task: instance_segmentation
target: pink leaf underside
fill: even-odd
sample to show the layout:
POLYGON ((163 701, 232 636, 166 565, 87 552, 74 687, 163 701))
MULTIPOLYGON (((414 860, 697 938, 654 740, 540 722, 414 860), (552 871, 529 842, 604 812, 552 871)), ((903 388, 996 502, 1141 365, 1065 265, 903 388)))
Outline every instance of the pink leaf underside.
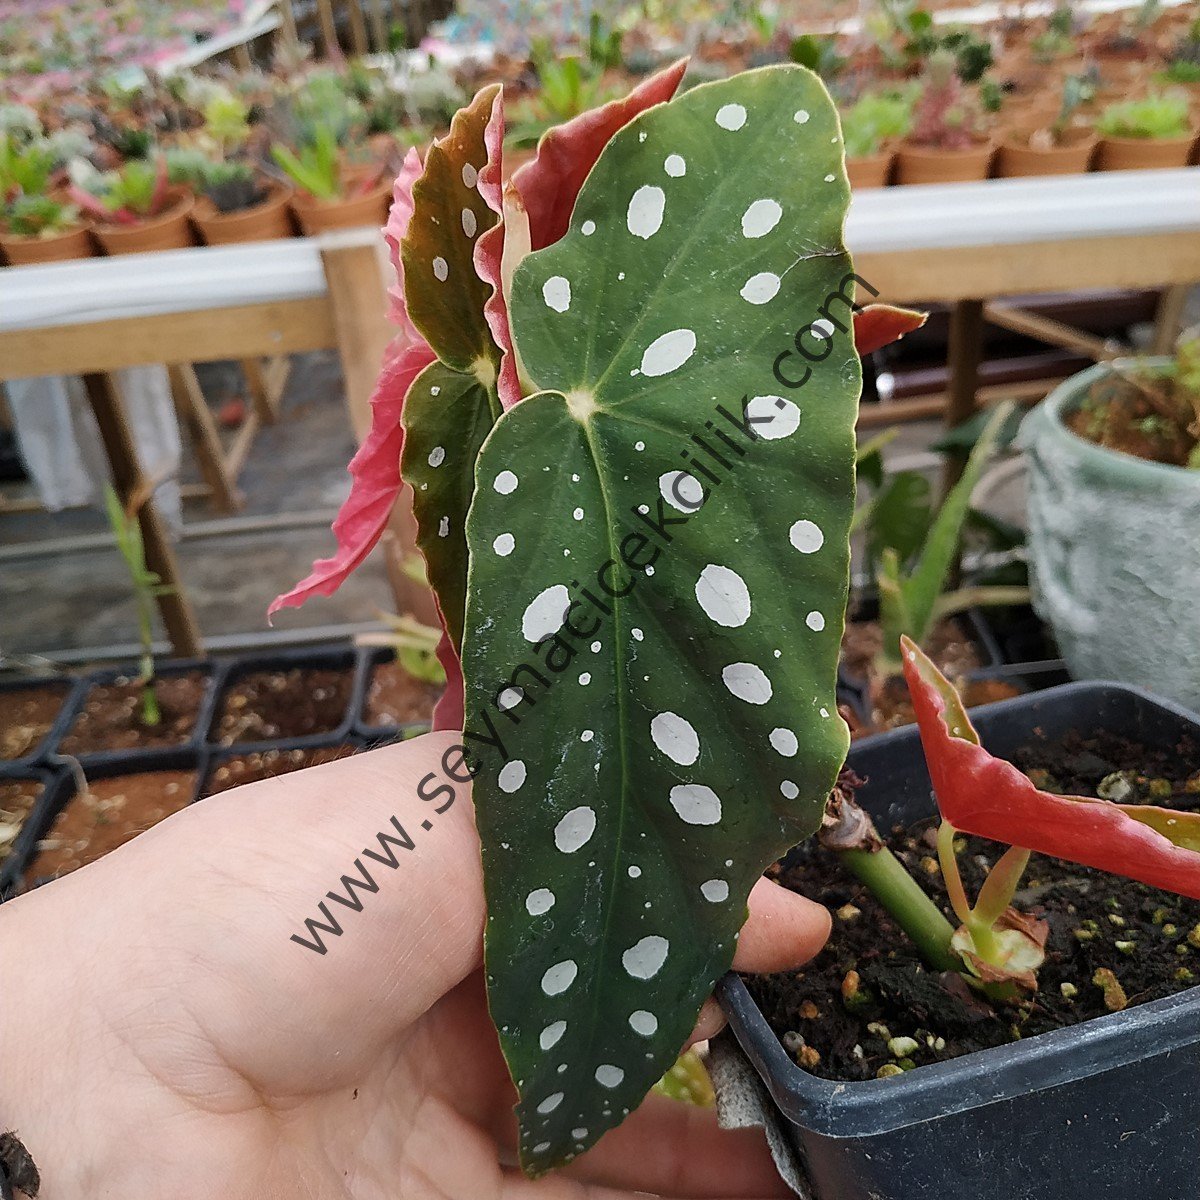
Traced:
MULTIPOLYGON (((578 193, 603 149, 616 132, 646 109, 673 97, 688 63, 683 60, 647 79, 624 98, 604 105, 549 131, 540 141, 534 158, 516 171, 512 180, 529 215, 531 248, 536 251, 559 240, 565 234, 578 193)), ((476 243, 475 264, 477 273, 492 289, 492 297, 485 305, 485 315, 494 339, 503 352, 497 387, 502 407, 510 408, 521 399, 506 308, 501 288, 500 271, 504 242, 502 222, 480 237, 476 243)), ((501 215, 503 108, 499 97, 485 134, 489 160, 480 176, 480 191, 491 209, 501 215)))
POLYGON ((400 243, 405 235, 414 210, 412 194, 413 185, 422 173, 422 164, 418 150, 414 147, 407 152, 393 187, 393 202, 390 208, 387 222, 383 230, 395 276, 388 289, 389 301, 388 319, 401 331, 407 343, 422 340, 409 318, 404 297, 404 272, 401 260, 400 243))
POLYGON ((436 656, 446 673, 446 686, 434 709, 432 723, 432 730, 462 730, 464 725, 464 680, 460 660, 442 620, 442 635, 436 650, 436 656))
MULTIPOLYGON (((484 316, 494 341, 502 352, 497 381, 497 392, 503 408, 509 408, 521 398, 508 318, 501 282, 501 264, 504 242, 503 222, 498 222, 476 240, 473 260, 477 275, 492 291, 484 306, 484 316)), ((502 88, 494 101, 492 112, 484 131, 486 161, 478 176, 478 190, 489 207, 498 215, 502 215, 502 150, 505 128, 502 88)))
POLYGON ((643 81, 627 96, 585 113, 547 132, 540 141, 534 158, 513 173, 513 182, 520 194, 529 217, 532 249, 536 251, 556 242, 566 233, 575 202, 586 178, 606 145, 619 130, 644 111, 672 98, 687 68, 687 60, 683 59, 643 81))
POLYGON ((926 322, 927 314, 885 304, 870 304, 854 314, 853 323, 855 348, 860 358, 893 342, 921 327, 926 322))
POLYGON ((1132 816, 1122 806, 1101 800, 1057 795, 1041 791, 1015 766, 994 756, 973 741, 952 735, 946 723, 947 703, 937 681, 950 687, 920 651, 907 642, 902 660, 940 813, 958 830, 1122 876, 1200 900, 1200 854, 1180 846, 1132 816))
POLYGON ((350 494, 332 525, 338 547, 333 557, 315 562, 311 573, 291 590, 275 599, 268 610, 268 619, 283 607, 298 607, 312 595, 330 596, 375 547, 387 524, 401 487, 399 464, 403 441, 401 418, 404 399, 416 376, 436 359, 431 349, 422 341, 406 346, 399 336, 388 346, 382 370, 371 400, 372 420, 370 432, 348 467, 353 480, 350 494))

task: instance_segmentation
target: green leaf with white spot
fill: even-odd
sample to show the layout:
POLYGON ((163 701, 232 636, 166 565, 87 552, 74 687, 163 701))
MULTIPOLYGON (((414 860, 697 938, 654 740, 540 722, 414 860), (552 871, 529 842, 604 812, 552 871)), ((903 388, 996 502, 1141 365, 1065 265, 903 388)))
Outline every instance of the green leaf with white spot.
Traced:
POLYGON ((466 519, 474 489, 474 469, 481 447, 494 422, 488 389, 475 377, 434 362, 417 377, 406 398, 404 412, 405 438, 401 459, 401 476, 412 486, 418 530, 417 540, 427 564, 429 581, 436 594, 450 639, 456 648, 461 646, 467 574, 466 519))
POLYGON ((479 768, 474 791, 488 899, 486 958, 491 1009, 520 1097, 521 1163, 533 1175, 570 1160, 623 1118, 673 1063, 706 997, 731 962, 751 886, 773 860, 814 829, 849 742, 835 705, 836 666, 847 591, 855 459, 853 429, 861 380, 844 299, 851 266, 840 237, 848 199, 836 115, 820 81, 802 68, 778 66, 698 88, 635 119, 608 144, 580 193, 566 237, 523 261, 513 281, 512 330, 530 376, 542 390, 503 414, 482 447, 467 528, 470 565, 464 657, 468 733, 479 768))
POLYGON ((478 175, 488 160, 484 134, 499 90, 494 86, 481 90, 470 104, 456 115, 446 136, 432 144, 413 190, 413 213, 401 245, 407 312, 439 358, 417 378, 406 398, 402 419, 405 431, 401 476, 413 487, 417 539, 454 648, 460 647, 467 573, 465 520, 474 484, 474 467, 481 443, 501 409, 494 384, 500 355, 484 318, 483 306, 490 292, 473 267, 475 241, 498 220, 477 190, 478 175))

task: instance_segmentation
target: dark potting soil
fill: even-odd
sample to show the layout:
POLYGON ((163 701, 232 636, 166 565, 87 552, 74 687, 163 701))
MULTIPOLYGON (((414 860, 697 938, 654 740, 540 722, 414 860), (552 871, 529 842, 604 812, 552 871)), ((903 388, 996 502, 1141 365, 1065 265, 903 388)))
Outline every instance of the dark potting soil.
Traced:
MULTIPOLYGON (((824 1079, 860 1081, 1014 1041, 1167 996, 1200 983, 1200 902, 1090 869, 1034 854, 1015 899, 1016 907, 1049 921, 1048 957, 1039 972, 1039 990, 1017 1005, 992 1005, 953 975, 942 977, 926 968, 882 906, 830 853, 815 849, 810 862, 774 872, 781 883, 828 906, 834 915, 831 939, 815 960, 799 971, 746 977, 746 983, 785 1047, 802 1066, 824 1079)), ((1034 743, 1012 759, 1039 785, 1068 794, 1124 793, 1119 798, 1181 808, 1200 807, 1200 746, 1189 739, 1166 754, 1111 735, 1092 738, 1069 736, 1056 743, 1034 743)), ((954 924, 936 857, 935 820, 886 835, 887 843, 954 924)), ((1004 849, 991 841, 965 837, 958 858, 969 897, 976 896, 986 869, 1004 849)))
POLYGON ((89 792, 75 796, 69 801, 40 845, 39 852, 24 874, 27 883, 67 873, 98 859, 186 806, 190 802, 196 775, 189 771, 154 771, 106 778, 89 783, 89 792))
POLYGON ((298 667, 285 670, 251 672, 235 679, 224 692, 213 738, 222 745, 300 737, 333 731, 343 723, 353 688, 353 668, 339 669, 298 667))
POLYGON ((415 678, 397 661, 379 663, 372 670, 363 709, 363 721, 370 726, 403 726, 431 719, 434 707, 443 690, 443 685, 436 685, 415 678))
POLYGON ((313 766, 342 759, 356 753, 358 748, 352 745, 346 744, 332 747, 284 749, 274 749, 229 757, 215 765, 205 782, 202 794, 207 797, 241 785, 279 776, 313 766))
POLYGON ((0 691, 0 760, 9 761, 25 757, 33 752, 50 730, 62 706, 65 694, 61 689, 45 686, 0 691))
POLYGON ((208 683, 208 676, 201 670, 159 677, 154 685, 161 716, 158 724, 148 725, 143 720, 144 684, 135 677, 121 677, 110 683, 92 685, 86 693, 79 713, 59 747, 59 753, 76 756, 108 751, 137 750, 180 745, 188 741, 196 727, 208 683))
POLYGON ((43 789, 42 783, 35 779, 0 780, 0 865, 9 856, 14 842, 34 803, 43 789))

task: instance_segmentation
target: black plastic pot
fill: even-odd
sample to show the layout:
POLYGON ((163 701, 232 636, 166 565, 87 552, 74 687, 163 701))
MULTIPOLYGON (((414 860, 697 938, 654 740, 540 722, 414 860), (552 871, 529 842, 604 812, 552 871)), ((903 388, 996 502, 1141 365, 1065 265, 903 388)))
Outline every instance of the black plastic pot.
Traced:
MULTIPOLYGON (((4 865, 3 881, 9 894, 13 894, 20 889, 21 880, 36 856, 39 843, 50 834, 59 816, 77 795, 76 774, 66 766, 65 760, 60 760, 52 776, 53 781, 38 798, 18 837, 13 853, 4 865)), ((136 760, 115 754, 103 762, 93 761, 86 771, 86 779, 93 781, 119 776, 134 775, 157 771, 195 771, 201 778, 206 751, 197 745, 186 748, 173 748, 137 752, 136 760)), ((38 879, 34 885, 46 881, 38 879)))
POLYGON ((60 691, 62 697, 59 709, 54 721, 44 737, 31 752, 17 759, 0 760, 0 776, 16 774, 21 776, 29 766, 43 762, 62 735, 72 717, 77 699, 82 687, 81 680, 57 675, 44 675, 0 681, 0 693, 8 693, 46 688, 60 691))
POLYGON ((244 753, 281 746, 296 747, 322 744, 331 739, 344 739, 350 735, 361 707, 366 677, 366 654, 348 646, 342 648, 320 649, 304 648, 261 656, 248 655, 226 660, 221 665, 215 695, 204 743, 213 747, 227 748, 217 741, 217 726, 225 693, 233 683, 245 675, 262 671, 284 671, 300 668, 344 670, 354 673, 347 704, 336 728, 294 738, 266 739, 233 743, 228 748, 244 753))
POLYGON ((35 767, 11 772, 3 777, 7 780, 33 779, 42 784, 42 789, 15 839, 10 853, 0 866, 0 901, 6 899, 15 889, 40 839, 37 815, 41 810, 51 809, 57 814, 73 790, 73 781, 67 771, 35 767))
MULTIPOLYGON (((171 746, 97 751, 74 756, 89 776, 98 771, 103 771, 105 776, 117 771, 131 773, 143 769, 140 764, 144 762, 154 763, 164 752, 195 749, 203 745, 205 734, 212 721, 219 674, 217 665, 210 659, 179 659, 156 665, 156 677, 163 679, 197 671, 207 674, 206 684, 195 724, 188 739, 171 746)), ((62 742, 69 734, 76 719, 86 703, 88 693, 93 687, 111 684, 120 679, 137 678, 138 668, 134 663, 121 667, 100 669, 85 676, 73 700, 70 711, 52 746, 51 756, 60 755, 62 742)))
MULTIPOLYGON (((1190 1200, 1200 1194, 1196 1171, 1200 1144, 1200 987, 1070 1027, 877 1081, 838 1083, 813 1077, 793 1063, 738 976, 728 975, 717 991, 731 1028, 786 1119, 789 1134, 805 1165, 817 1200, 943 1200, 966 1195, 973 1200, 1093 1200, 1097 1197, 1190 1200)), ((983 707, 971 714, 986 746, 1002 758, 1040 738, 1055 739, 1071 729, 1111 730, 1154 747, 1174 747, 1185 733, 1200 740, 1200 717, 1137 688, 1081 682, 983 707)), ((856 742, 847 764, 870 781, 857 796, 881 825, 909 824, 934 812, 917 729, 909 727, 856 742)))
POLYGON ((364 655, 362 686, 357 702, 355 729, 368 745, 381 745, 415 736, 430 731, 430 721, 415 722, 402 725, 373 725, 366 722, 365 710, 372 672, 376 666, 394 661, 395 653, 391 648, 378 647, 367 650, 364 655))

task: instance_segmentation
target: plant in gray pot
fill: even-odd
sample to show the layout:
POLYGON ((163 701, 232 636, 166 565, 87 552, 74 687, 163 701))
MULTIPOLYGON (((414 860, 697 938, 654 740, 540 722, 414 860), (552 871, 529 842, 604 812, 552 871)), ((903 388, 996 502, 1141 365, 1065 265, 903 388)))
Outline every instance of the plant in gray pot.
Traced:
POLYGON ((1151 688, 1193 708, 1200 705, 1200 624, 1195 617, 1195 601, 1200 592, 1200 449, 1200 337, 1183 342, 1173 358, 1144 358, 1096 366, 1064 382, 1025 420, 1019 438, 1030 459, 1029 538, 1037 611, 1051 626, 1073 676, 1113 679, 1151 688))
POLYGON ((1138 1193, 1177 1198, 1194 1195, 1194 1157, 1200 1138, 1194 1117, 1200 1050, 1200 989, 1191 985, 1200 936, 1200 820, 1199 721, 1194 715, 1132 687, 1078 683, 976 710, 977 734, 955 691, 911 642, 904 662, 919 724, 855 744, 815 845, 797 848, 781 865, 780 879, 835 908, 831 945, 802 971, 755 979, 728 976, 718 991, 735 1036, 761 1076, 817 1200, 923 1200, 966 1193, 981 1200, 1057 1200, 1138 1193), (1142 770, 1111 770, 1121 755, 1139 757, 1142 770), (1081 794, 1093 779, 1104 799, 1081 794))

